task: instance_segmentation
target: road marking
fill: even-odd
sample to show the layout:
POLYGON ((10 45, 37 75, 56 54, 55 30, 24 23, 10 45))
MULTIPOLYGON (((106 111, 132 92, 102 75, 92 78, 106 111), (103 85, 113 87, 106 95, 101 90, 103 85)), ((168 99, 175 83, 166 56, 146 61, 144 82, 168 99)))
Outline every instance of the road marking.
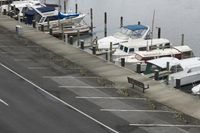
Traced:
POLYGON ((125 99, 130 100, 128 99, 133 100, 146 100, 146 98, 141 98, 127 97, 82 97, 78 96, 75 98, 82 99, 114 99, 112 100, 117 99, 119 99, 122 100, 124 99, 127 100, 125 99))
POLYGON ((100 77, 77 77, 63 76, 43 76, 43 78, 56 78, 61 79, 62 78, 66 78, 79 79, 93 79, 102 78, 100 77))
POLYGON ((7 103, 1 99, 0 98, 0 102, 7 106, 9 106, 9 104, 7 103))
POLYGON ((28 59, 14 59, 14 61, 19 62, 28 62, 32 60, 28 59))
POLYGON ((174 113, 176 112, 162 110, 132 110, 118 109, 99 109, 102 111, 115 112, 141 112, 154 113, 174 113))
POLYGON ((200 128, 200 125, 180 125, 166 124, 128 124, 131 126, 146 127, 182 127, 195 128, 200 128))
POLYGON ((75 107, 64 101, 51 94, 40 87, 34 83, 24 77, 11 69, 1 63, 0 64, 1 66, 5 68, 9 71, 16 75, 22 79, 29 83, 41 91, 47 94, 57 100, 70 108, 71 108, 81 114, 93 121, 97 123, 111 131, 115 133, 119 133, 119 132, 106 125, 92 117, 85 113, 75 107))
POLYGON ((92 86, 58 86, 61 88, 74 88, 87 89, 95 89, 93 88, 98 89, 102 89, 113 88, 115 87, 106 87, 92 86))
POLYGON ((40 70, 43 69, 41 70, 48 69, 48 67, 41 67, 37 66, 39 67, 28 67, 28 69, 35 70, 40 70))

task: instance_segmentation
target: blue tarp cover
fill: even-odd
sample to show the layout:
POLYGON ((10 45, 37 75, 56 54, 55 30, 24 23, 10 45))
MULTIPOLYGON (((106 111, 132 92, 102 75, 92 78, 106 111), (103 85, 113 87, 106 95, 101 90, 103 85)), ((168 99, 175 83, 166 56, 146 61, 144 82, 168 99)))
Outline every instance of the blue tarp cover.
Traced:
POLYGON ((133 31, 138 30, 144 30, 149 28, 143 25, 128 25, 123 27, 133 31))
POLYGON ((73 18, 78 16, 80 15, 76 13, 70 14, 64 14, 59 12, 58 15, 59 19, 67 18, 65 19, 73 18))
POLYGON ((50 12, 55 10, 55 8, 53 7, 39 7, 41 8, 37 8, 41 13, 50 12))

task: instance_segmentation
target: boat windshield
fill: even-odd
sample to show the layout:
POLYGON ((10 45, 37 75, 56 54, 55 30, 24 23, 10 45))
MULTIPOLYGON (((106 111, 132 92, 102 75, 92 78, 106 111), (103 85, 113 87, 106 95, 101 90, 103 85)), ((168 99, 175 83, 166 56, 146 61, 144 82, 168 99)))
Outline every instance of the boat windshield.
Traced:
POLYGON ((124 52, 128 53, 126 52, 128 52, 128 47, 124 47, 124 52))
POLYGON ((132 39, 136 39, 140 38, 146 33, 147 29, 140 29, 142 30, 137 30, 133 31, 131 37, 132 39))
POLYGON ((120 50, 123 50, 124 46, 122 45, 120 45, 120 50))
POLYGON ((121 28, 120 31, 117 32, 113 35, 114 37, 126 40, 131 36, 132 36, 132 31, 126 28, 121 28))

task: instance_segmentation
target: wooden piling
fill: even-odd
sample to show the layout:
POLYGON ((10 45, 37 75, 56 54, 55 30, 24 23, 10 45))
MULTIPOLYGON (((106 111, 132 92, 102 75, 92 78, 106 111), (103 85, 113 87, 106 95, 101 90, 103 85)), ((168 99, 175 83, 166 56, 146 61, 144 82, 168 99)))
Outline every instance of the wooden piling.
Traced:
POLYGON ((64 0, 64 13, 66 13, 66 0, 64 0))
POLYGON ((136 71, 137 73, 141 73, 141 63, 137 63, 136 66, 136 71))
POLYGON ((84 40, 80 40, 81 47, 80 47, 83 51, 84 49, 84 40))
POLYGON ((121 66, 124 67, 125 67, 125 58, 121 58, 121 66))
POLYGON ((34 28, 36 28, 36 20, 32 20, 33 29, 34 28))
POLYGON ((75 13, 78 13, 78 4, 76 2, 75 7, 75 13))
POLYGON ((73 36, 70 36, 69 39, 69 44, 73 45, 73 36))
MULTIPOLYGON (((169 72, 170 70, 170 62, 167 62, 166 65, 167 70, 166 68, 166 70, 169 72)), ((167 72, 166 81, 167 86, 169 83, 169 73, 168 74, 167 72)))
POLYGON ((184 43, 184 34, 182 34, 181 37, 181 44, 183 47, 184 43))
POLYGON ((158 27, 158 38, 161 38, 161 29, 162 28, 158 27))
POLYGON ((155 70, 154 73, 154 80, 159 80, 159 70, 155 70))
POLYGON ((123 17, 121 15, 120 20, 120 28, 123 27, 123 17))
POLYGON ((104 37, 107 37, 107 13, 105 11, 104 16, 104 37))
POLYGON ((112 56, 112 42, 110 42, 110 62, 112 62, 113 61, 112 56))
POLYGON ((93 10, 94 9, 90 8, 90 14, 91 24, 90 29, 91 27, 91 33, 93 36, 93 10))

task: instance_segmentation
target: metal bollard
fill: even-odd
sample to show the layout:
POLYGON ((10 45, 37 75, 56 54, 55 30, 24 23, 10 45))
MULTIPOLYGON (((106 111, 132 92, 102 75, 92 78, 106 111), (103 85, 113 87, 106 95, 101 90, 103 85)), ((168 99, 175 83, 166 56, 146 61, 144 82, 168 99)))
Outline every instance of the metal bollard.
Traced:
POLYGON ((81 48, 83 51, 84 49, 84 40, 80 40, 81 48))
POLYGON ((106 60, 108 60, 108 51, 106 51, 105 56, 106 56, 106 60))
POLYGON ((96 47, 94 46, 93 45, 92 50, 93 54, 96 55, 96 47))
POLYGON ((6 15, 7 13, 5 9, 3 11, 3 15, 6 15))
POLYGON ((141 73, 141 64, 139 63, 137 63, 136 67, 136 71, 137 73, 141 73))
POLYGON ((175 88, 180 89, 181 87, 181 80, 180 79, 176 79, 176 84, 175 88))
POLYGON ((36 28, 36 22, 37 21, 33 20, 32 21, 33 28, 36 28))
POLYGON ((121 66, 124 67, 125 67, 125 58, 121 58, 121 66))
POLYGON ((155 70, 154 73, 154 80, 159 80, 159 70, 155 70))
POLYGON ((69 39, 69 44, 73 45, 73 36, 70 36, 69 39))

